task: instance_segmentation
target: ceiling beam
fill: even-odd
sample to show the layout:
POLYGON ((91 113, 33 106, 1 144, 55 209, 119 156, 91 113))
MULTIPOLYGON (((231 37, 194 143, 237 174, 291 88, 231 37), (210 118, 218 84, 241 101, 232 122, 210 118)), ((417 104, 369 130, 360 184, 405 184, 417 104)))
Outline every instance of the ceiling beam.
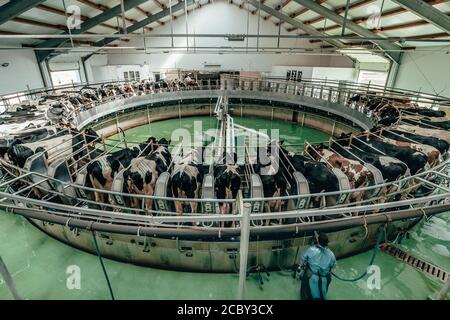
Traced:
MULTIPOLYGON (((353 10, 371 3, 375 1, 376 0, 361 0, 350 4, 348 8, 349 11, 353 10)), ((325 18, 321 16, 317 17, 310 20, 304 21, 304 24, 311 25, 321 21, 325 20, 325 18)), ((338 14, 344 13, 346 9, 346 5, 342 6, 334 9, 334 12, 338 14)), ((296 30, 296 28, 289 28, 288 31, 289 32, 296 30)), ((310 10, 307 9, 303 9, 301 14, 310 10)), ((339 28, 339 24, 332 27, 339 28)))
MULTIPOLYGON (((348 9, 349 11, 369 4, 375 1, 376 0, 359 0, 361 1, 354 2, 349 5, 348 9)), ((314 24, 321 21, 325 20, 325 18, 321 16, 304 22, 306 24, 314 24)), ((346 8, 346 5, 333 9, 336 14, 340 14, 345 12, 346 8)))
MULTIPOLYGON (((41 4, 35 7, 38 9, 51 13, 66 17, 67 13, 63 10, 45 5, 41 4)), ((110 24, 102 23, 98 26, 100 26, 117 31, 119 30, 119 28, 110 24)), ((89 17, 82 15, 80 15, 81 21, 85 21, 89 19, 89 17)), ((131 40, 127 39, 120 39, 120 41, 128 42, 131 40)))
MULTIPOLYGON (((276 6, 275 5, 275 10, 279 11, 285 7, 285 6, 291 2, 291 0, 284 0, 282 3, 276 6)), ((271 18, 272 14, 271 16, 270 14, 265 17, 262 19, 266 20, 270 18, 271 18)))
MULTIPOLYGON (((106 11, 110 9, 110 7, 100 4, 95 3, 89 0, 77 0, 77 1, 97 10, 102 11, 106 11)), ((137 21, 133 19, 127 18, 129 17, 124 16, 124 19, 128 22, 132 24, 136 23, 137 21)), ((148 28, 149 31, 152 31, 151 28, 148 28)), ((136 7, 137 9, 137 6, 136 7)))
MULTIPOLYGON (((152 15, 153 15, 153 13, 149 11, 147 11, 142 8, 138 6, 136 6, 135 9, 139 11, 142 14, 148 17, 152 15)), ((166 24, 162 21, 158 21, 160 20, 156 21, 162 26, 166 24)))
POLYGON ((393 0, 393 1, 409 11, 415 14, 447 33, 450 34, 450 18, 446 14, 421 0, 393 0))
MULTIPOLYGON (((269 14, 277 18, 298 28, 311 35, 318 36, 324 36, 324 34, 318 31, 314 28, 310 26, 304 25, 302 22, 292 18, 264 4, 257 0, 248 0, 248 3, 257 8, 259 8, 269 14)), ((341 48, 346 47, 343 43, 337 40, 331 39, 324 40, 336 47, 341 48)))
POLYGON ((11 20, 11 21, 34 26, 52 29, 60 30, 64 31, 67 30, 67 27, 63 25, 56 24, 52 24, 44 22, 29 19, 18 17, 16 17, 11 20))
MULTIPOLYGON (((385 11, 381 13, 381 18, 385 18, 394 16, 403 13, 407 12, 409 11, 401 7, 399 7, 391 10, 385 11)), ((361 16, 356 18, 352 19, 352 21, 359 24, 367 21, 370 17, 365 16, 361 16)), ((432 5, 448 2, 450 0, 426 0, 426 2, 432 5)), ((323 20, 324 20, 323 16, 309 21, 305 21, 305 24, 314 24, 323 20)), ((339 14, 345 11, 345 7, 341 7, 334 10, 335 12, 339 14)), ((336 29, 340 27, 339 25, 334 25, 329 27, 325 28, 325 30, 331 30, 336 29)), ((356 8, 354 5, 359 4, 355 3, 349 6, 349 10, 356 8)), ((368 1, 364 0, 359 3, 367 2, 368 1)), ((368 2, 373 2, 375 0, 369 0, 368 2)), ((366 4, 368 3, 364 3, 364 5, 366 4)))
POLYGON ((158 6, 159 7, 164 10, 165 8, 166 10, 167 6, 163 4, 158 0, 154 0, 154 1, 158 6))
MULTIPOLYGON (((170 15, 171 12, 174 13, 185 8, 185 4, 184 1, 181 1, 176 4, 172 5, 171 9, 169 8, 164 9, 128 27, 127 28, 127 33, 131 33, 142 28, 147 25, 157 21, 165 17, 170 15)), ((109 38, 107 37, 103 39, 96 42, 96 47, 101 47, 106 45, 115 40, 117 38, 109 38)), ((187 7, 193 4, 195 0, 184 0, 187 2, 187 7)), ((118 34, 120 33, 115 33, 118 34)))
MULTIPOLYGON (((105 11, 100 14, 93 17, 81 23, 79 29, 75 29, 71 30, 71 34, 80 34, 84 33, 90 29, 103 23, 110 19, 120 15, 121 13, 121 5, 119 4, 112 8, 105 11)), ((68 39, 50 39, 37 45, 38 48, 45 48, 58 47, 65 43, 68 39)), ((124 10, 127 11, 148 0, 127 0, 124 4, 124 10)), ((54 51, 52 50, 38 50, 36 53, 39 62, 40 62, 49 57, 54 51)), ((68 32, 64 32, 63 34, 68 34, 68 32)))
MULTIPOLYGON (((371 32, 378 33, 388 31, 392 31, 396 30, 413 28, 417 27, 430 25, 430 23, 424 20, 415 20, 417 21, 412 21, 410 22, 392 25, 370 29, 371 32)), ((336 29, 340 27, 337 24, 333 26, 321 29, 318 29, 319 31, 324 32, 328 32, 336 29)), ((357 23, 359 23, 353 19, 353 21, 357 23)))
MULTIPOLYGON (((39 4, 41 5, 36 6, 36 8, 44 11, 62 16, 66 17, 67 15, 67 13, 63 10, 62 10, 55 8, 43 4, 39 4)), ((110 29, 114 29, 116 32, 118 29, 118 28, 114 26, 104 23, 103 23, 99 25, 110 29)), ((87 16, 81 15, 80 17, 82 21, 85 21, 89 19, 87 16)))
POLYGON ((31 9, 37 5, 42 3, 46 0, 17 0, 13 1, 10 1, 2 6, 0 8, 0 25, 10 20, 31 9))
MULTIPOLYGON (((297 3, 305 7, 330 20, 331 20, 340 25, 344 25, 344 17, 325 7, 313 1, 309 0, 293 0, 297 3)), ((382 37, 379 37, 379 40, 371 40, 371 42, 376 44, 382 49, 386 51, 385 54, 391 59, 397 63, 400 62, 401 56, 401 52, 399 52, 402 48, 399 46, 383 39, 382 37)), ((379 36, 370 31, 349 20, 345 22, 347 28, 351 30, 362 37, 375 38, 379 36)))

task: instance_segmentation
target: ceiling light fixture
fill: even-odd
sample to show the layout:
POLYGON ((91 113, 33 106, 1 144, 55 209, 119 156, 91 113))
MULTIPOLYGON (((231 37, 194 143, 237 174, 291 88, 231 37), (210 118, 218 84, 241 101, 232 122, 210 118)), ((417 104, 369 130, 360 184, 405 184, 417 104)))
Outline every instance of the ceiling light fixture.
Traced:
POLYGON ((229 34, 231 35, 227 35, 226 38, 229 41, 244 41, 245 39, 245 35, 241 34, 229 34))

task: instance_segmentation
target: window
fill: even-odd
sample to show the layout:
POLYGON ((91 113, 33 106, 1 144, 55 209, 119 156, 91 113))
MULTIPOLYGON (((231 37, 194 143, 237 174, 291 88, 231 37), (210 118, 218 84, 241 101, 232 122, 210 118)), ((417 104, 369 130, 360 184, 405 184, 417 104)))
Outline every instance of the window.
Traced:
POLYGON ((127 71, 125 72, 124 73, 124 80, 127 81, 140 81, 140 72, 138 71, 127 71))
POLYGON ((288 70, 286 76, 286 80, 297 81, 301 81, 302 75, 302 71, 292 70, 288 70))

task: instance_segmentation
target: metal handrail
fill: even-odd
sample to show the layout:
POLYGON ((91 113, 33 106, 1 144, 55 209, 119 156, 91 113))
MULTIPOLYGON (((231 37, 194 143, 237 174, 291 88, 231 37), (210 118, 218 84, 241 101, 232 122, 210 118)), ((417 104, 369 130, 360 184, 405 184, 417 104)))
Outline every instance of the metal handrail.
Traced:
MULTIPOLYGON (((109 213, 102 210, 94 209, 90 208, 76 207, 55 203, 49 203, 45 201, 25 197, 2 192, 0 192, 0 197, 7 197, 15 201, 22 203, 40 207, 40 210, 47 208, 51 209, 52 213, 83 220, 93 220, 100 223, 105 217, 113 219, 106 222, 126 222, 126 224, 136 224, 143 223, 152 224, 198 222, 211 222, 239 221, 241 217, 241 213, 235 214, 207 214, 166 216, 149 216, 137 215, 119 212, 113 212, 109 213), (131 220, 122 220, 128 217, 131 220)), ((284 211, 280 212, 250 213, 250 220, 287 219, 291 218, 318 217, 341 216, 345 214, 354 214, 371 212, 375 212, 406 206, 404 207, 422 204, 430 207, 429 203, 439 201, 450 199, 450 192, 430 196, 425 198, 417 198, 402 200, 394 202, 372 204, 364 206, 357 206, 342 208, 336 208, 330 207, 319 210, 315 209, 284 211)), ((17 207, 0 201, 0 207, 17 208, 17 207)), ((338 218, 338 220, 346 220, 349 216, 338 218)), ((249 201, 241 200, 244 204, 249 201)))
MULTIPOLYGON (((219 203, 241 201, 247 203, 259 201, 284 200, 292 200, 318 196, 322 197, 338 195, 345 193, 352 193, 356 191, 365 191, 391 185, 396 185, 404 181, 424 180, 422 176, 429 177, 430 172, 426 171, 410 177, 406 177, 394 182, 348 190, 304 195, 294 195, 279 197, 243 199, 242 200, 232 199, 193 199, 166 197, 160 197, 145 195, 129 194, 80 186, 72 183, 66 183, 39 173, 31 172, 25 172, 25 174, 13 179, 26 179, 31 175, 47 179, 47 181, 55 181, 67 187, 79 188, 87 191, 96 192, 100 192, 111 195, 118 195, 143 199, 157 199, 173 201, 212 202, 221 202, 219 203)), ((355 203, 351 203, 346 206, 306 210, 300 210, 271 213, 258 213, 254 219, 276 219, 290 217, 284 214, 292 213, 295 217, 332 215, 351 212, 366 212, 369 210, 382 210, 398 206, 404 202, 392 202, 373 205, 368 205, 357 207, 355 203)), ((227 80, 253 81, 271 83, 280 83, 291 86, 294 85, 300 88, 303 95, 306 89, 310 84, 317 84, 313 82, 305 83, 294 83, 287 81, 270 81, 266 79, 242 78, 238 78, 229 76, 222 79, 227 80)), ((319 83, 319 87, 310 86, 312 96, 315 90, 320 89, 319 99, 331 99, 332 93, 339 93, 340 88, 333 87, 327 84, 319 83), (329 91, 324 95, 324 89, 329 91)), ((443 200, 448 198, 448 192, 444 194, 422 198, 408 200, 404 205, 410 205, 423 203, 427 203, 436 199, 443 200)), ((0 202, 0 206, 7 206, 6 199, 19 201, 23 203, 29 203, 28 198, 18 195, 11 195, 7 193, 0 193, 7 195, 0 202)), ((38 205, 42 207, 57 208, 56 203, 49 203, 41 200, 29 199, 33 201, 34 205, 38 205)), ((182 218, 178 217, 164 217, 164 218, 173 218, 166 221, 179 221, 186 219, 191 222, 195 215, 187 215, 182 218)), ((434 172, 439 173, 438 170, 448 169, 449 161, 448 160, 433 168, 434 172)), ((20 172, 24 172, 24 170, 6 163, 0 159, 0 163, 5 164, 20 172)), ((229 220, 220 220, 221 218, 226 219, 230 218, 223 215, 218 215, 213 219, 220 219, 214 221, 231 221, 229 220)), ((120 212, 113 212, 113 216, 109 222, 114 222, 120 212)), ((71 207, 79 217, 80 207, 71 207)), ((131 214, 133 221, 140 221, 135 214, 131 214)), ((356 93, 349 90, 347 92, 347 98, 356 93)), ((156 221, 163 218, 156 217, 151 217, 152 221, 156 221)), ((299 90, 295 89, 292 93, 299 94, 299 90)), ((111 207, 122 209, 118 206, 111 205, 111 207)), ((118 96, 120 100, 127 97, 118 96)), ((422 183, 433 183, 426 180, 422 183)), ((86 199, 78 199, 81 203, 86 199)), ((127 208, 128 210, 137 211, 132 208, 127 208)), ((364 94, 367 94, 367 88, 365 88, 364 94)), ((94 212, 99 213, 94 209, 89 209, 94 212)), ((290 93, 286 88, 285 93, 290 93)), ((54 195, 60 195, 52 191, 54 195)), ((212 221, 209 217, 206 221, 212 221)), ((0 187, 5 186, 4 182, 0 187)), ((205 219, 208 216, 202 215, 205 219)), ((236 218, 236 214, 231 216, 236 218)), ((364 89, 363 85, 359 87, 364 89)), ((344 104, 347 105, 347 99, 344 104)), ((65 211, 66 209, 71 206, 66 206, 65 211)), ((226 86, 223 81, 222 85, 226 86)))
MULTIPOLYGON (((263 78, 247 77, 227 75, 222 75, 221 84, 223 85, 224 81, 228 80, 249 81, 263 83, 272 83, 300 87, 306 87, 310 86, 315 89, 323 89, 328 90, 339 89, 339 91, 347 91, 356 94, 363 94, 367 96, 379 96, 373 93, 381 93, 385 96, 391 93, 401 97, 414 98, 415 102, 421 102, 434 105, 450 106, 450 98, 421 92, 416 92, 411 90, 380 86, 373 84, 363 84, 346 81, 344 82, 325 79, 305 78, 299 82, 270 78, 263 78), (338 86, 346 86, 343 88, 338 86)), ((26 91, 20 91, 0 96, 0 101, 15 99, 22 97, 35 95, 46 92, 51 92, 62 91, 65 89, 73 89, 87 87, 94 87, 114 83, 118 84, 123 83, 130 83, 122 80, 113 82, 109 81, 92 83, 84 83, 51 88, 43 88, 26 91)), ((197 88, 204 91, 219 86, 204 86, 202 85, 197 88)), ((190 88, 180 88, 177 90, 193 90, 190 88)), ((121 97, 120 96, 112 97, 113 98, 121 97)))
MULTIPOLYGON (((163 197, 150 195, 129 194, 108 190, 101 190, 62 181, 56 179, 37 172, 28 172, 21 168, 11 164, 0 158, 0 164, 4 166, 9 167, 19 172, 23 172, 25 173, 15 177, 14 180, 18 180, 23 179, 24 181, 31 176, 35 176, 64 185, 65 188, 71 187, 81 189, 86 191, 103 193, 109 195, 116 195, 129 197, 133 197, 144 200, 146 199, 157 200, 182 201, 203 202, 226 202, 231 203, 237 201, 234 199, 219 199, 195 198, 191 199, 187 198, 163 197)), ((278 200, 294 200, 312 197, 318 197, 337 196, 343 194, 349 194, 360 191, 364 191, 375 190, 382 187, 387 187, 404 183, 424 176, 428 177, 430 173, 429 171, 423 171, 414 175, 401 178, 401 179, 391 182, 386 182, 382 184, 373 185, 361 188, 355 188, 342 191, 335 191, 319 193, 275 197, 259 198, 245 199, 246 202, 271 201, 278 200)), ((450 159, 448 159, 432 168, 432 172, 437 172, 450 168, 450 159)), ((11 183, 7 181, 0 184, 0 189, 11 183)), ((347 205, 355 205, 351 203, 347 205)))

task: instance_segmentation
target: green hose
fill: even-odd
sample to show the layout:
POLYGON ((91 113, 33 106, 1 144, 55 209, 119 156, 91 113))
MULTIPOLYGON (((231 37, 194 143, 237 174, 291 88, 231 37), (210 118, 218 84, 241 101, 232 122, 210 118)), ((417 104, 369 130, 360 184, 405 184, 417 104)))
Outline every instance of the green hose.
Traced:
MULTIPOLYGON (((371 258, 368 266, 372 266, 375 259, 375 258, 384 235, 384 229, 382 228, 381 227, 379 233, 375 247, 373 249, 372 256, 371 258)), ((355 282, 363 278, 367 275, 367 268, 365 272, 364 272, 359 276, 353 279, 346 279, 339 276, 332 272, 331 273, 334 277, 342 281, 349 282, 355 282)))
POLYGON ((99 258, 102 269, 103 272, 106 279, 106 280, 111 297, 112 300, 116 300, 115 299, 113 292, 108 275, 105 268, 102 257, 100 253, 97 241, 95 235, 95 231, 93 230, 91 231, 93 239, 93 240, 98 258, 99 258))

